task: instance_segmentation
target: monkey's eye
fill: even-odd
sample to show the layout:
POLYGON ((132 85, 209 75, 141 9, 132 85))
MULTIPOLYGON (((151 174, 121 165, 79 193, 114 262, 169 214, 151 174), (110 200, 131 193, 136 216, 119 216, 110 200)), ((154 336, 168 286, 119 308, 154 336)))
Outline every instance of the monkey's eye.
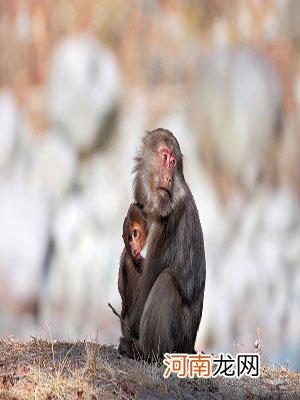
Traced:
POLYGON ((134 229, 133 232, 133 238, 137 239, 136 238, 138 237, 138 233, 137 229, 134 229))
POLYGON ((162 158, 165 162, 167 159, 167 154, 166 153, 162 153, 162 158))

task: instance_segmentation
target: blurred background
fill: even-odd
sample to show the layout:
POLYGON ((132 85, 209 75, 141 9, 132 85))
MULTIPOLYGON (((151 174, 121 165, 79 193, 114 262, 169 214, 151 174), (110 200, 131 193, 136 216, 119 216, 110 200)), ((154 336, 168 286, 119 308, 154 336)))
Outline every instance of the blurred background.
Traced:
POLYGON ((300 2, 296 0, 186 0, 121 1, 98 0, 0 0, 0 336, 14 335, 22 339, 29 339, 30 335, 58 339, 96 339, 103 343, 117 343, 120 333, 119 322, 107 306, 108 300, 120 311, 117 279, 122 242, 122 224, 132 197, 131 191, 133 158, 144 130, 165 127, 174 132, 185 158, 185 174, 197 204, 204 232, 207 262, 207 282, 203 315, 196 348, 208 352, 262 351, 262 358, 300 370, 300 23, 300 2))

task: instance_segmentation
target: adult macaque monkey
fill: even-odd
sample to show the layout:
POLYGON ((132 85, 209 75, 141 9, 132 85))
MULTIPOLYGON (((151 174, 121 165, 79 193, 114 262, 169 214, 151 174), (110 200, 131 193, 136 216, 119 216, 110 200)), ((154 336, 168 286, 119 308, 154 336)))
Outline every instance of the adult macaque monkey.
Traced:
POLYGON ((133 307, 138 297, 140 288, 141 278, 141 274, 144 260, 141 255, 141 252, 145 245, 147 237, 147 231, 146 216, 142 209, 137 204, 131 204, 123 224, 123 238, 125 246, 121 255, 118 282, 118 289, 122 299, 121 324, 121 328, 123 336, 130 339, 130 335, 126 327, 123 322, 127 325, 133 307))
POLYGON ((206 266, 203 235, 198 213, 193 197, 183 175, 183 165, 182 156, 178 142, 170 130, 158 129, 146 133, 142 140, 142 145, 135 160, 134 195, 136 202, 142 205, 147 215, 147 222, 149 229, 147 254, 145 259, 138 297, 129 319, 129 325, 133 338, 120 338, 119 352, 132 357, 138 352, 143 358, 162 357, 163 353, 168 352, 193 353, 197 332, 202 314, 206 272, 206 266))

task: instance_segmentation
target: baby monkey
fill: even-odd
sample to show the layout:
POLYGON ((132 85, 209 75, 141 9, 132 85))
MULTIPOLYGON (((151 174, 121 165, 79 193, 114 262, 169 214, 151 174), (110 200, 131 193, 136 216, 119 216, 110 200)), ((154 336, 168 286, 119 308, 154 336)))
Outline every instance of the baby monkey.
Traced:
MULTIPOLYGON (((123 224, 123 238, 125 246, 121 255, 118 282, 118 288, 122 301, 122 305, 121 318, 127 323, 139 294, 141 280, 142 276, 143 264, 144 259, 141 254, 142 251, 145 246, 148 232, 147 228, 146 213, 135 203, 130 205, 128 212, 123 224)), ((121 320, 121 329, 124 337, 130 337, 129 333, 123 322, 121 320)))

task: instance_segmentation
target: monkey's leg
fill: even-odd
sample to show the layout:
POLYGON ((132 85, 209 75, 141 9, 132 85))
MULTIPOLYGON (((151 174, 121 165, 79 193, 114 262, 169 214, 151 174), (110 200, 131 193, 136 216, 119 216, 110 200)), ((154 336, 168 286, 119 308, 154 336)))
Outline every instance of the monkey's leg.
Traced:
POLYGON ((152 288, 145 305, 140 323, 139 336, 139 343, 145 357, 160 357, 167 352, 193 352, 195 343, 191 343, 188 327, 187 319, 189 318, 189 313, 187 307, 183 305, 181 297, 176 287, 176 283, 172 275, 164 270, 158 277, 152 288))

